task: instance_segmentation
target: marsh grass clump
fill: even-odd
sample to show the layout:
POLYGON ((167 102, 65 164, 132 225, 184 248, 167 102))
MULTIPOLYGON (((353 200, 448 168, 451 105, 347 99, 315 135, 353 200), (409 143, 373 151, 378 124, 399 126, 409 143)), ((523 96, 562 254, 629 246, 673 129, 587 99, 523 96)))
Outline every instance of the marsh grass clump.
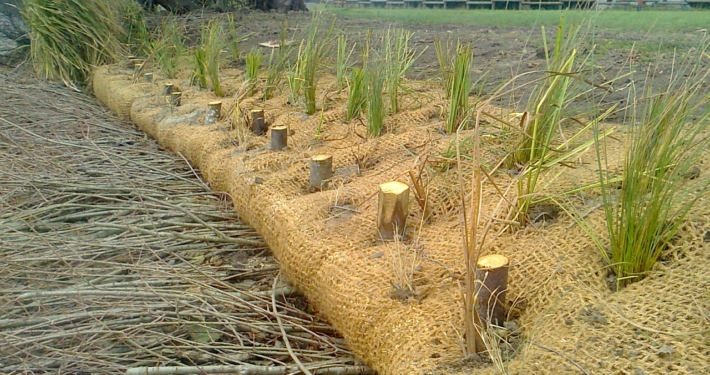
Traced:
POLYGON ((123 24, 125 32, 122 41, 134 55, 149 55, 150 36, 146 21, 143 15, 143 9, 136 1, 126 1, 121 11, 123 24))
POLYGON ((221 97, 226 96, 221 87, 220 79, 219 75, 221 62, 221 52, 225 43, 225 36, 223 26, 218 22, 213 19, 202 31, 202 48, 204 52, 204 59, 205 69, 212 85, 213 90, 216 96, 221 97))
POLYGON ((439 75, 443 82, 445 90, 446 99, 450 99, 452 79, 454 70, 454 62, 455 56, 452 42, 448 41, 444 45, 441 40, 437 39, 434 43, 435 50, 439 67, 439 75))
POLYGON ((332 49, 332 40, 333 24, 324 36, 319 32, 322 15, 317 11, 312 19, 307 42, 303 50, 303 55, 299 54, 299 64, 302 68, 301 73, 301 79, 303 83, 303 90, 305 105, 305 112, 309 115, 316 113, 316 98, 317 84, 319 69, 332 49))
POLYGON ((179 69, 180 60, 186 50, 182 36, 182 31, 174 19, 168 19, 162 25, 158 33, 153 39, 150 44, 150 55, 169 79, 174 79, 179 69))
POLYGON ((121 41, 126 36, 121 20, 120 11, 125 5, 125 1, 81 0, 26 0, 21 3, 21 13, 30 31, 31 47, 31 56, 34 67, 40 76, 50 79, 57 79, 62 81, 68 86, 76 89, 76 84, 83 84, 88 81, 93 67, 112 62, 124 55, 125 49, 121 41))
POLYGON ((374 137, 378 137, 382 134, 384 126, 385 111, 383 97, 383 92, 385 84, 386 76, 381 66, 377 65, 378 66, 371 67, 367 75, 369 76, 368 82, 367 99, 367 134, 374 137))
POLYGON ((272 50, 269 58, 266 81, 264 91, 264 100, 270 99, 279 87, 283 79, 288 61, 290 50, 287 44, 288 23, 284 20, 281 27, 280 34, 280 47, 276 50, 272 50))
POLYGON ((249 87, 250 95, 254 95, 253 94, 255 90, 258 78, 258 74, 261 66, 262 57, 262 53, 260 49, 255 48, 245 56, 246 68, 246 77, 249 87))
POLYGON ((346 86, 346 77, 349 66, 349 61, 355 48, 355 44, 354 43, 348 51, 348 40, 345 34, 338 35, 337 44, 336 67, 336 83, 338 91, 339 90, 346 86))
POLYGON ((197 84, 201 89, 206 89, 208 85, 207 84, 206 52, 203 48, 199 47, 194 50, 194 62, 195 66, 191 78, 191 84, 193 85, 197 84))
POLYGON ((607 165, 602 163, 606 155, 605 142, 597 142, 596 150, 598 155, 603 206, 609 240, 608 248, 602 242, 599 235, 590 232, 606 261, 616 275, 616 287, 619 288, 645 277, 668 248, 695 204, 710 192, 710 177, 699 169, 710 146, 710 97, 703 85, 709 77, 707 72, 701 74, 690 74, 688 78, 671 89, 659 94, 646 96, 642 102, 641 116, 629 129, 629 145, 623 161, 622 184, 619 190, 609 182, 613 177, 607 165))
POLYGON ((471 90, 471 71, 472 51, 471 44, 466 45, 458 45, 456 55, 453 66, 453 73, 451 77, 450 90, 450 105, 449 114, 446 121, 446 132, 451 134, 457 131, 464 123, 469 115, 469 94, 471 90))
POLYGON ((228 14, 227 18, 228 24, 228 37, 225 42, 227 50, 228 50, 232 60, 237 63, 240 59, 240 50, 239 45, 241 40, 238 35, 237 28, 232 14, 228 14))
POLYGON ((348 90, 349 94, 347 104, 346 120, 349 121, 361 115, 367 103, 368 84, 369 78, 366 70, 357 68, 353 68, 350 75, 351 78, 348 82, 348 90))
POLYGON ((384 36, 384 72, 386 76, 387 93, 388 97, 390 113, 395 114, 399 112, 400 108, 400 104, 399 97, 402 86, 402 80, 412 65, 424 50, 418 54, 408 45, 414 33, 401 29, 397 29, 393 31, 389 29, 384 36))
POLYGON ((609 129, 594 135, 591 129, 615 110, 613 106, 598 116, 585 116, 581 113, 571 113, 570 104, 586 93, 596 88, 587 85, 582 73, 588 57, 578 58, 582 39, 578 37, 580 26, 567 27, 561 18, 552 52, 548 54, 548 45, 543 26, 542 31, 547 64, 546 75, 535 88, 528 103, 528 109, 522 116, 517 130, 520 134, 516 145, 505 162, 508 168, 519 171, 517 179, 517 205, 514 219, 522 225, 529 223, 528 212, 532 206, 545 200, 538 185, 542 175, 554 166, 565 165, 567 161, 591 147, 596 141, 609 135, 613 129, 609 129), (568 119, 579 125, 572 134, 564 139, 559 139, 558 135, 562 130, 561 125, 568 119))

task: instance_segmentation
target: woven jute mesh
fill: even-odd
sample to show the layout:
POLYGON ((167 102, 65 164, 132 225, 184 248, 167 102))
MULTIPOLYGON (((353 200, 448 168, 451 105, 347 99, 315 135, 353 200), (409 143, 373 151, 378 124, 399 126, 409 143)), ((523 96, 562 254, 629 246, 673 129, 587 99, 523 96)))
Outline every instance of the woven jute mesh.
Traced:
MULTIPOLYGON (((444 125, 446 102, 436 89, 403 103, 404 112, 386 119, 387 133, 376 139, 367 136, 361 121, 344 122, 345 92, 330 91, 323 111, 308 117, 280 96, 264 102, 255 98, 223 100, 223 120, 204 126, 205 108, 214 97, 208 92, 190 89, 185 76, 175 81, 183 93, 182 106, 171 108, 161 96, 162 79, 153 84, 134 84, 130 72, 107 66, 96 69, 93 81, 96 96, 118 114, 129 119, 168 148, 190 160, 214 190, 228 192, 239 215, 262 235, 282 265, 285 276, 304 292, 315 308, 333 324, 360 358, 382 374, 467 373, 469 364, 462 360, 463 292, 462 213, 458 169, 445 155, 454 138, 439 131, 444 125), (424 158, 429 158, 424 175, 432 215, 425 223, 421 207, 412 198, 407 233, 403 241, 383 243, 375 232, 378 184, 395 180, 411 184, 408 170, 419 171, 424 158), (270 152, 268 137, 251 135, 244 120, 250 109, 264 108, 269 125, 287 125, 291 133, 287 151, 270 152), (313 192, 308 186, 310 157, 322 153, 333 155, 334 178, 324 191, 313 192), (402 285, 402 274, 408 275, 415 292, 399 298, 393 285, 402 285)), ((703 199, 673 244, 673 257, 663 260, 650 277, 613 293, 607 283, 608 271, 588 235, 563 213, 556 220, 489 236, 483 252, 504 254, 511 260, 508 299, 512 305, 510 316, 520 328, 514 357, 503 364, 509 374, 710 374, 710 336, 706 331, 710 317, 710 204, 703 199)), ((566 169, 542 183, 552 193, 594 182, 597 163, 591 154, 577 160, 575 169, 566 169)), ((483 165, 496 166, 509 142, 491 117, 483 123, 483 165)), ((494 215, 500 200, 498 189, 505 190, 514 178, 502 171, 483 183, 483 219, 494 215)), ((570 198, 598 234, 605 230, 598 197, 591 191, 570 198)), ((478 363, 476 373, 494 374, 497 367, 478 363)), ((502 117, 511 115, 500 109, 490 108, 486 111, 502 117)), ((462 168, 462 180, 469 186, 471 171, 462 168)), ((226 82, 227 87, 238 88, 238 83, 226 82)))

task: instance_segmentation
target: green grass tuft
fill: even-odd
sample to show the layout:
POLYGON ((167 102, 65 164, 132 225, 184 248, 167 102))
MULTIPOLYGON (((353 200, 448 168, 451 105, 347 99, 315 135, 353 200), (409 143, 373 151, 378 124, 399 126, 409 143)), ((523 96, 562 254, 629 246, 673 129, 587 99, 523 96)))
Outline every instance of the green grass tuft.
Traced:
POLYGON ((469 96, 471 89, 471 72, 472 48, 470 44, 468 45, 457 45, 457 54, 454 60, 450 86, 450 110, 446 122, 446 132, 451 134, 457 131, 465 122, 469 115, 469 96))
POLYGON ((253 95, 255 90, 258 78, 258 74, 261 66, 262 56, 261 50, 256 46, 252 51, 245 56, 246 68, 246 78, 249 85, 250 94, 253 95))
POLYGON ((185 47, 182 35, 182 31, 174 19, 168 19, 162 25, 158 33, 151 42, 150 47, 151 55, 168 78, 174 79, 180 67, 180 60, 185 52, 185 47))
POLYGON ((383 68, 379 66, 370 67, 368 74, 369 78, 369 84, 367 92, 367 134, 371 136, 377 137, 382 134, 384 126, 385 111, 383 99, 383 91, 385 84, 386 76, 383 68))
POLYGON ((346 120, 349 121, 361 115, 367 103, 367 88, 369 77, 368 79, 367 71, 363 69, 353 68, 351 72, 351 78, 348 83, 348 87, 349 95, 347 105, 346 120))
MULTIPOLYGON (((657 95, 649 96, 644 100, 642 117, 637 125, 630 125, 630 144, 625 157, 620 192, 608 182, 613 178, 606 167, 600 162, 600 177, 604 210, 609 238, 609 247, 604 246, 597 235, 593 235, 600 250, 615 274, 618 288, 645 277, 665 251, 698 200, 710 193, 710 176, 699 169, 710 146, 710 97, 703 85, 709 78, 706 72, 700 75, 691 74, 689 78, 673 89, 657 95)), ((597 142, 597 152, 600 160, 606 154, 604 143, 597 142)))
POLYGON ((220 70, 221 56, 222 49, 225 44, 225 36, 223 28, 220 22, 213 20, 207 26, 203 28, 201 37, 202 41, 202 49, 204 50, 206 71, 212 85, 213 90, 216 96, 221 97, 225 96, 225 94, 221 87, 219 74, 220 70))

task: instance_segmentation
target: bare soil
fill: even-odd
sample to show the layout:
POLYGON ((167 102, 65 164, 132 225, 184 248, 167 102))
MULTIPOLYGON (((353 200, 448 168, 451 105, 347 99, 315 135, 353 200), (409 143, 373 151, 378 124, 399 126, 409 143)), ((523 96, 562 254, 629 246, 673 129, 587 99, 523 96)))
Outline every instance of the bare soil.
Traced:
MULTIPOLYGON (((541 27, 512 27, 423 24, 414 25, 343 17, 339 17, 334 24, 335 31, 347 34, 349 41, 357 43, 351 62, 359 65, 361 48, 364 44, 368 30, 373 32, 371 49, 377 49, 381 34, 391 27, 401 27, 415 32, 412 42, 417 51, 424 51, 409 71, 409 79, 432 80, 439 76, 439 68, 434 46, 436 40, 456 42, 472 42, 474 55, 474 93, 485 97, 493 94, 504 84, 517 77, 511 87, 520 87, 510 94, 500 97, 494 104, 514 109, 523 109, 534 85, 524 85, 543 76, 545 67, 545 54, 541 27)), ((694 58, 699 55, 698 48, 703 42, 705 34, 701 30, 691 33, 666 30, 626 32, 622 33, 610 30, 594 30, 583 26, 580 31, 582 42, 580 56, 590 56, 587 78, 591 84, 601 85, 608 89, 594 89, 576 105, 597 112, 615 104, 626 106, 631 90, 640 93, 647 89, 660 90, 667 86, 672 76, 688 64, 707 69, 707 58, 696 65, 694 58)), ((241 49, 247 51, 262 42, 278 40, 282 25, 285 21, 289 28, 289 37, 298 40, 311 18, 311 14, 292 12, 288 14, 243 11, 233 14, 242 34, 248 36, 241 49)), ((190 41, 195 44, 199 39, 201 27, 207 20, 216 17, 226 19, 226 14, 204 13, 183 16, 190 41)), ((548 44, 553 43, 557 25, 547 25, 546 31, 548 44)), ((624 122, 623 112, 617 112, 609 119, 616 122, 624 122)))

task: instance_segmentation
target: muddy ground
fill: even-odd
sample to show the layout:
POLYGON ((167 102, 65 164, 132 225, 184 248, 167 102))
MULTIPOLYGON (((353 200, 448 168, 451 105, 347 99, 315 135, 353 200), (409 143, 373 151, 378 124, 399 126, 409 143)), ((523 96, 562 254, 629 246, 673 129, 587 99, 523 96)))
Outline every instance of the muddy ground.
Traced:
MULTIPOLYGON (((497 105, 520 109, 526 104, 534 85, 525 84, 543 77, 546 64, 541 27, 491 27, 459 25, 405 24, 352 18, 339 16, 334 24, 335 32, 345 32, 350 41, 357 43, 351 62, 357 66, 360 62, 360 47, 364 45, 368 30, 373 30, 372 50, 377 50, 380 37, 389 27, 402 27, 414 31, 413 44, 418 51, 424 51, 414 64, 408 75, 412 79, 425 80, 438 79, 439 67, 434 45, 435 40, 472 42, 474 58, 474 93, 485 98, 493 94, 503 85, 509 82, 518 89, 493 101, 497 105)), ((657 91, 667 86, 672 77, 688 65, 707 69, 707 61, 695 64, 706 33, 702 31, 682 32, 667 30, 624 32, 591 28, 585 25, 580 28, 581 41, 578 62, 583 57, 587 58, 584 75, 588 82, 605 87, 601 89, 586 85, 590 91, 577 105, 580 109, 598 111, 615 104, 623 106, 629 102, 630 92, 640 93, 647 89, 657 91)), ((291 13, 287 14, 241 11, 233 14, 241 32, 247 39, 241 44, 241 51, 248 51, 259 43, 278 39, 282 23, 287 22, 291 39, 300 40, 312 16, 308 13, 291 13)), ((202 24, 214 17, 226 19, 225 14, 207 13, 193 14, 182 17, 190 43, 197 43, 202 24)), ((557 25, 545 25, 548 43, 553 43, 557 25)), ((624 122, 624 111, 618 111, 609 118, 614 121, 624 122)), ((151 24, 157 24, 153 17, 151 24)))

